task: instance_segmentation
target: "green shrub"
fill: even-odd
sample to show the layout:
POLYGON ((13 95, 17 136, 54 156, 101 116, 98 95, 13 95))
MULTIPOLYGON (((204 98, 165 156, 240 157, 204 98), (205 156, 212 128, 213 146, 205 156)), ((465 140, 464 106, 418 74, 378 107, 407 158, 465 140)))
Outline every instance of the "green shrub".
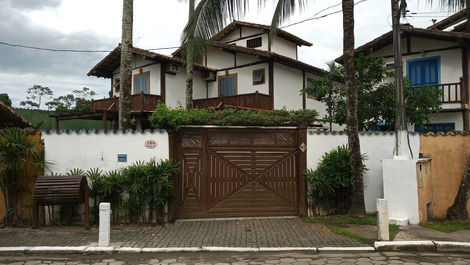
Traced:
POLYGON ((352 178, 351 168, 349 162, 350 150, 345 144, 324 154, 317 167, 315 170, 309 169, 304 173, 308 183, 308 194, 309 202, 313 207, 315 214, 320 215, 343 214, 347 212, 350 206, 350 202, 352 178))
POLYGON ((172 191, 172 184, 170 180, 171 176, 179 171, 179 164, 170 160, 164 160, 157 162, 153 159, 148 162, 139 161, 119 170, 110 171, 105 173, 98 169, 90 169, 85 174, 89 180, 90 186, 90 195, 94 201, 92 209, 96 220, 97 220, 99 202, 110 202, 113 210, 113 222, 142 223, 150 223, 155 219, 161 221, 164 215, 164 209, 166 205, 171 205, 173 196, 172 191))
POLYGON ((294 111, 280 110, 270 111, 252 110, 234 109, 232 108, 220 110, 194 109, 186 110, 181 107, 174 109, 169 108, 161 103, 156 108, 155 112, 151 115, 149 119, 153 127, 165 129, 179 130, 182 125, 203 125, 207 124, 211 125, 230 126, 236 125, 243 126, 280 126, 293 125, 298 126, 302 125, 306 126, 313 125, 316 120, 318 113, 314 110, 300 110, 294 111))
POLYGON ((190 125, 188 124, 196 125, 207 124, 210 119, 210 115, 209 110, 203 109, 193 109, 188 111, 180 107, 172 109, 163 104, 158 104, 154 112, 149 118, 151 125, 156 128, 170 129, 179 130, 181 125, 190 125))

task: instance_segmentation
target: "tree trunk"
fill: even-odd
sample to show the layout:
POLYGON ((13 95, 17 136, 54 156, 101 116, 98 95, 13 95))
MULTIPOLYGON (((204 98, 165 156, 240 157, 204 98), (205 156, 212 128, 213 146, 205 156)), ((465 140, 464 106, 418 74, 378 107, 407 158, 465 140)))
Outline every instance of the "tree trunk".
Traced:
POLYGON ((123 7, 122 30, 121 50, 120 73, 119 115, 119 129, 127 129, 131 128, 131 106, 130 97, 132 85, 132 65, 133 55, 132 51, 133 31, 133 0, 123 0, 123 7))
POLYGON ((9 226, 12 225, 11 218, 10 213, 9 215, 9 210, 11 206, 10 202, 9 189, 10 188, 6 187, 3 190, 4 199, 5 205, 5 214, 4 219, 5 225, 9 226))
MULTIPOLYGON (((186 69, 186 109, 192 109, 193 107, 193 64, 194 60, 192 52, 192 47, 187 47, 186 56, 186 64, 187 62, 186 69)), ((194 11, 195 5, 195 0, 190 0, 189 3, 189 18, 191 17, 194 11)))
POLYGON ((464 220, 468 218, 467 205, 468 201, 470 197, 470 156, 467 161, 466 167, 464 171, 457 195, 452 206, 447 210, 447 218, 452 220, 456 219, 460 220, 464 220))
POLYGON ((354 0, 342 0, 343 18, 343 49, 345 76, 345 83, 347 90, 347 120, 348 142, 351 151, 350 160, 352 175, 352 186, 351 207, 349 211, 349 215, 360 216, 364 216, 365 213, 363 178, 363 169, 358 130, 358 118, 357 114, 358 98, 358 91, 355 82, 355 77, 354 32, 354 0))

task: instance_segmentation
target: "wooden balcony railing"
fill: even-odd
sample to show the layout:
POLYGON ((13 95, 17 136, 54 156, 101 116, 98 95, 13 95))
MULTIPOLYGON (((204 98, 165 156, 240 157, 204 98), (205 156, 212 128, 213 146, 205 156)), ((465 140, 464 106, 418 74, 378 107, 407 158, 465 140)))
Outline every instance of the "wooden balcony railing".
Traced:
POLYGON ((432 86, 430 87, 434 87, 440 91, 440 98, 442 103, 462 103, 462 95, 464 94, 463 90, 464 86, 463 83, 463 79, 462 81, 455 83, 450 83, 431 85, 418 86, 414 86, 414 88, 427 87, 432 86))
MULTIPOLYGON (((140 93, 142 94, 131 95, 131 107, 132 111, 154 111, 159 102, 161 102, 161 96, 157 95, 146 94, 140 93)), ((92 100, 91 106, 92 112, 103 111, 108 111, 112 112, 113 111, 117 112, 119 104, 119 97, 114 97, 112 98, 108 98, 97 100, 92 100)))
POLYGON ((194 107, 202 109, 207 108, 215 108, 221 105, 228 106, 240 107, 262 109, 271 110, 273 109, 271 96, 263 94, 257 93, 244 94, 232 96, 222 97, 209 98, 205 99, 199 99, 193 100, 194 107))

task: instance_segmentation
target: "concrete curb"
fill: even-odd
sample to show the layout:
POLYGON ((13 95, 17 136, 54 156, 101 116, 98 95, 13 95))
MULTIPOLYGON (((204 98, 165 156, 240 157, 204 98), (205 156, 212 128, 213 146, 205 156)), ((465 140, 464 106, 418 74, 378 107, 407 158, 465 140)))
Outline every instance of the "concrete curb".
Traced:
POLYGON ((14 247, 0 247, 0 253, 84 253, 88 254, 99 253, 151 253, 174 252, 274 252, 297 251, 308 251, 318 253, 345 252, 404 251, 426 251, 449 252, 465 252, 470 253, 470 242, 429 241, 376 241, 373 247, 322 247, 318 248, 314 247, 263 247, 257 248, 235 247, 227 247, 207 246, 203 247, 147 248, 119 247, 74 246, 48 246, 14 247))
POLYGON ((470 254, 470 242, 456 242, 438 241, 434 241, 435 247, 436 245, 436 250, 438 251, 447 252, 445 251, 454 252, 469 252, 470 254))
POLYGON ((408 250, 419 251, 435 251, 436 247, 433 241, 376 241, 374 244, 376 251, 398 251, 405 250, 410 251, 408 250))
POLYGON ((377 250, 373 247, 320 247, 322 248, 318 248, 318 252, 322 253, 323 252, 373 252, 377 250))

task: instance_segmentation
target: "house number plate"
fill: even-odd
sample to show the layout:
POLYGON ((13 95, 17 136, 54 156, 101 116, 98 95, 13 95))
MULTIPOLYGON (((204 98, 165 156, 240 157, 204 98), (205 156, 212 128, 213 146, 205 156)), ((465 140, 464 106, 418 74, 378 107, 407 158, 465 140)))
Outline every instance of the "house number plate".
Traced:
POLYGON ((145 140, 144 146, 149 149, 155 149, 157 146, 157 142, 154 140, 147 140, 146 142, 145 140))

